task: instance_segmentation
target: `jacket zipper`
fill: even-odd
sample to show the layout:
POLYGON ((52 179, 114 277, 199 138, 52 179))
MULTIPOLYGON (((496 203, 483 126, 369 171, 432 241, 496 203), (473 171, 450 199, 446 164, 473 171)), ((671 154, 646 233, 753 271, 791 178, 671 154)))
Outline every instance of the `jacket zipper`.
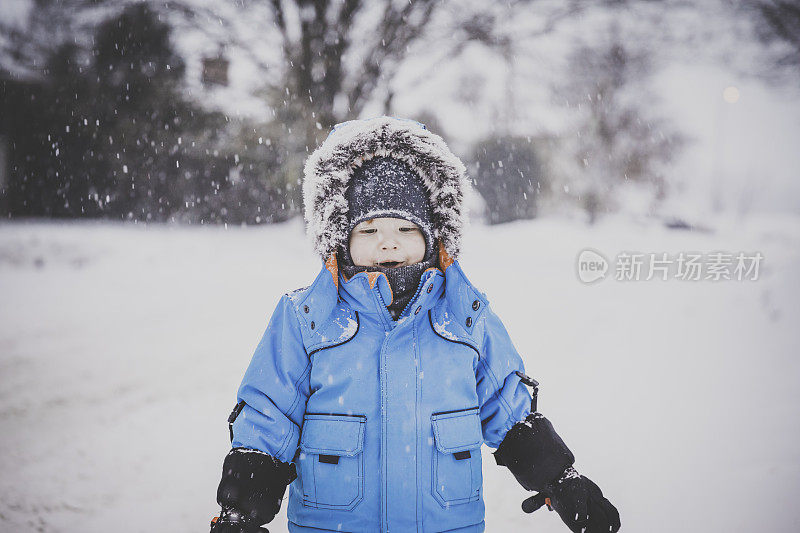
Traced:
MULTIPOLYGON (((385 417, 385 398, 383 392, 383 383, 384 379, 383 364, 383 358, 388 337, 396 327, 396 322, 392 319, 384 300, 377 285, 373 289, 376 293, 382 307, 384 320, 388 319, 389 327, 394 321, 395 325, 387 332, 387 336, 384 340, 381 347, 381 355, 379 363, 381 367, 380 375, 382 384, 381 387, 381 444, 385 441, 386 435, 384 431, 385 417)), ((381 488, 380 520, 381 524, 381 531, 384 532, 384 524, 388 530, 388 524, 385 523, 386 518, 384 505, 386 504, 385 499, 387 490, 384 484, 386 459, 382 444, 381 447, 381 455, 383 458, 380 474, 381 480, 380 484, 381 488)), ((420 283, 415 294, 407 305, 398 317, 398 321, 402 317, 419 295, 424 284, 420 283)))
POLYGON ((381 346, 379 358, 380 372, 380 404, 381 409, 380 424, 381 430, 380 449, 381 465, 379 477, 380 479, 380 510, 379 514, 380 522, 380 531, 383 533, 388 530, 387 515, 385 510, 387 489, 385 485, 386 477, 386 460, 384 446, 386 435, 385 427, 386 421, 386 399, 385 395, 386 377, 384 370, 385 349, 388 337, 391 333, 393 328, 391 324, 393 322, 380 292, 377 280, 373 289, 376 293, 379 300, 379 305, 382 309, 382 315, 386 323, 387 316, 389 321, 384 325, 389 327, 381 346))
POLYGON ((378 286, 378 282, 376 281, 373 291, 375 291, 380 302, 379 306, 382 310, 382 315, 386 323, 385 325, 390 326, 389 330, 393 329, 392 323, 394 322, 389 312, 384 300, 380 294, 380 290, 378 286), (388 321, 385 320, 388 318, 388 321))

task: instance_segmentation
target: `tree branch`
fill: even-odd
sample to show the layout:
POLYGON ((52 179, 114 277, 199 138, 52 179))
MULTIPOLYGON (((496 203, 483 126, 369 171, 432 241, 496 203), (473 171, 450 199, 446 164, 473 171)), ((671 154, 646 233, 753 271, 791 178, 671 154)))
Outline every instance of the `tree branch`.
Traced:
POLYGON ((272 8, 275 23, 278 27, 281 33, 283 44, 284 56, 288 59, 290 59, 291 49, 291 44, 287 29, 283 8, 280 0, 270 0, 270 4, 272 8))
POLYGON ((387 3, 382 21, 377 30, 377 34, 381 41, 371 48, 371 52, 365 59, 359 75, 356 79, 348 99, 350 112, 357 115, 372 95, 380 80, 380 73, 388 71, 394 75, 399 67, 399 63, 405 56, 409 44, 417 39, 429 22, 431 14, 437 3, 431 0, 405 4, 401 10, 394 8, 391 1, 387 3), (414 23, 409 19, 417 15, 414 23))

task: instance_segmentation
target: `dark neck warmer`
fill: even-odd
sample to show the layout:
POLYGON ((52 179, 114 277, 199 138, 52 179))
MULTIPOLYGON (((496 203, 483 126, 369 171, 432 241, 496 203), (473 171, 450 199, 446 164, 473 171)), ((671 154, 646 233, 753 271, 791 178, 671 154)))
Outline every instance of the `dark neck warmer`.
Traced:
POLYGON ((344 264, 339 267, 344 276, 348 279, 360 272, 381 272, 386 275, 393 294, 393 301, 387 307, 393 319, 397 320, 400 314, 409 303, 415 294, 420 282, 421 276, 425 270, 436 266, 436 255, 431 253, 431 257, 418 263, 401 267, 391 268, 349 265, 344 264))

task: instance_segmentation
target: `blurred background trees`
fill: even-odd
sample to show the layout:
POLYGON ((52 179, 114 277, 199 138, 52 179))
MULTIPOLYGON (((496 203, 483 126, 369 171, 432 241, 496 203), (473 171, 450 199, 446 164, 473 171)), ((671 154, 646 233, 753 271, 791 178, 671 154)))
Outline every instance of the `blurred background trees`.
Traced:
POLYGON ((800 2, 792 0, 760 0, 751 2, 741 2, 740 7, 746 14, 755 18, 757 36, 765 43, 771 46, 770 54, 772 61, 767 62, 766 67, 774 73, 789 70, 797 72, 800 68, 800 2))
POLYGON ((228 167, 224 153, 212 152, 225 121, 221 114, 206 111, 183 94, 184 60, 170 47, 170 29, 146 3, 130 5, 96 25, 86 48, 68 40, 43 53, 42 76, 21 82, 3 79, 4 125, 13 138, 10 162, 10 180, 5 192, 8 211, 17 216, 85 217, 107 217, 162 221, 202 212, 202 203, 227 181, 228 167))
MULTIPOLYGON (((636 188, 651 212, 670 192, 669 168, 688 139, 661 109, 651 82, 688 26, 680 17, 699 17, 695 29, 711 14, 752 31, 736 38, 761 41, 771 72, 797 69, 800 16, 796 2, 774 0, 694 6, 677 0, 654 3, 641 0, 520 0, 499 4, 474 1, 253 0, 229 1, 15 0, 0 18, 0 207, 3 217, 87 217, 199 223, 265 223, 285 220, 301 212, 301 179, 303 161, 336 122, 384 113, 416 117, 444 136, 468 165, 473 184, 486 203, 486 221, 496 223, 537 216, 544 209, 582 209, 589 221, 623 206, 627 189, 636 188)), ((729 27, 723 25, 714 32, 692 34, 693 43, 712 42, 729 27)))
POLYGON ((543 157, 530 137, 506 136, 492 137, 481 141, 472 148, 469 172, 475 187, 486 203, 485 220, 491 224, 509 222, 514 220, 535 218, 537 211, 537 200, 550 187, 542 163, 543 157))
POLYGON ((667 119, 655 114, 655 98, 647 83, 652 70, 652 55, 645 45, 634 48, 621 40, 619 27, 612 22, 594 43, 578 42, 568 55, 568 76, 558 82, 556 93, 576 107, 573 119, 574 133, 564 143, 564 154, 567 161, 560 180, 565 192, 585 210, 590 223, 594 222, 602 211, 616 210, 619 206, 618 188, 627 185, 640 186, 651 203, 661 201, 666 195, 664 169, 680 146, 682 139, 667 119))

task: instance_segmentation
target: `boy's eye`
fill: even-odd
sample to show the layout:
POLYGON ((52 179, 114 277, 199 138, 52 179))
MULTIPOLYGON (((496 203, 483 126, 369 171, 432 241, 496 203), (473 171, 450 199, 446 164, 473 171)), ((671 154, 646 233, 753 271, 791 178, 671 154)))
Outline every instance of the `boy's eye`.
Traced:
POLYGON ((364 229, 360 230, 360 233, 364 234, 368 234, 375 233, 377 230, 374 228, 370 228, 368 229, 364 229))
POLYGON ((418 229, 415 227, 401 227, 400 230, 402 232, 410 232, 415 231, 418 229))

